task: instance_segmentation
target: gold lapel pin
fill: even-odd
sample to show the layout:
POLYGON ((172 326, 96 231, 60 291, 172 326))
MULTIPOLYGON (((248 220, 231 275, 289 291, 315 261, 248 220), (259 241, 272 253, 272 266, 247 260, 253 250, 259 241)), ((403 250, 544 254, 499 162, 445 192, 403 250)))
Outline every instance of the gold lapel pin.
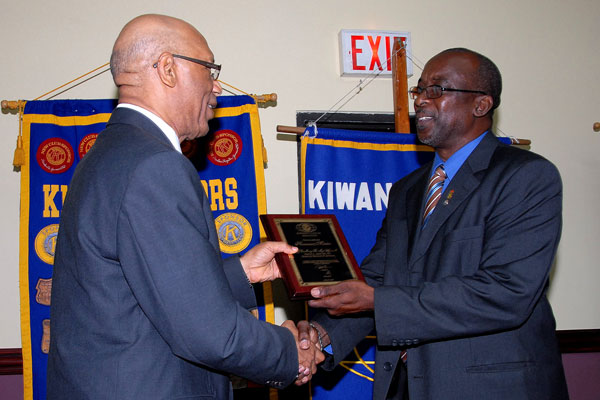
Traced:
POLYGON ((453 196, 454 192, 454 190, 450 190, 444 202, 443 201, 443 205, 448 205, 449 202, 453 196))

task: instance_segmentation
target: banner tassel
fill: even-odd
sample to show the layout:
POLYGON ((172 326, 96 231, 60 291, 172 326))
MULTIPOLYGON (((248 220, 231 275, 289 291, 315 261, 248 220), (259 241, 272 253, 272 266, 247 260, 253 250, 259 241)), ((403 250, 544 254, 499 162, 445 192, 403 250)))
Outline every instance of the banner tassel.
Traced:
POLYGON ((20 134, 17 139, 17 146, 14 152, 13 165, 15 168, 19 168, 24 165, 25 161, 25 153, 23 147, 23 142, 22 137, 20 134))
POLYGON ((16 170, 20 171, 21 166, 25 165, 25 153, 23 147, 22 129, 23 107, 23 103, 19 101, 19 131, 17 139, 17 143, 16 148, 14 152, 13 165, 16 170))

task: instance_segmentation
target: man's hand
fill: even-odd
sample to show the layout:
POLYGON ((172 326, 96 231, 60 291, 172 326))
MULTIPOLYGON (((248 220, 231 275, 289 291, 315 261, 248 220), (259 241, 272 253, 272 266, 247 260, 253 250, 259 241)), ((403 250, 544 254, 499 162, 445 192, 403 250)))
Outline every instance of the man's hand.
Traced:
MULTIPOLYGON (((295 382, 296 386, 300 386, 308 382, 317 371, 317 364, 321 363, 325 358, 319 348, 319 344, 315 345, 306 341, 302 344, 299 338, 299 333, 293 321, 287 320, 281 325, 290 330, 294 336, 298 352, 299 367, 298 376, 295 382)), ((303 321, 307 325, 309 324, 305 321, 303 321)))
POLYGON ((274 257, 276 253, 282 252, 290 255, 296 253, 298 249, 283 242, 277 242, 267 241, 257 245, 244 254, 240 259, 243 269, 251 283, 270 281, 282 277, 274 257))
POLYGON ((350 280, 333 285, 316 287, 311 290, 311 295, 317 299, 308 301, 309 306, 317 308, 326 308, 330 315, 341 315, 366 311, 370 311, 374 309, 374 289, 361 281, 350 280))

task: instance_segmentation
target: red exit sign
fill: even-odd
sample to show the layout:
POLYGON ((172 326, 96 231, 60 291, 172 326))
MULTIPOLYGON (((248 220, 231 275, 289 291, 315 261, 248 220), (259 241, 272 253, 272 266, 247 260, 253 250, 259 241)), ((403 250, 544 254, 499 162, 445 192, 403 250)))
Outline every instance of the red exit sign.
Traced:
MULTIPOLYGON (((381 70, 380 76, 391 76, 392 56, 392 52, 394 40, 400 39, 406 46, 406 52, 407 56, 412 55, 410 33, 408 32, 361 30, 341 30, 339 36, 341 57, 340 61, 341 73, 342 76, 356 76, 369 75, 377 72, 381 70)), ((413 75, 411 58, 407 57, 407 77, 413 75)))

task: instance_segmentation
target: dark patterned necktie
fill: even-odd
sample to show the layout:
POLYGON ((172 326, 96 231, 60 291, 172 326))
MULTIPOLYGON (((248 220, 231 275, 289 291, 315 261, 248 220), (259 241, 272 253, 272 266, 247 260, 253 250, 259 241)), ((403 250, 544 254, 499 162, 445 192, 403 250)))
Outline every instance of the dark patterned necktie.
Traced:
POLYGON ((425 207, 423 215, 423 228, 426 224, 428 219, 431 215, 437 204, 441 196, 444 182, 447 176, 446 175, 443 164, 440 164, 436 169, 434 173, 430 178, 427 190, 427 198, 425 207))

